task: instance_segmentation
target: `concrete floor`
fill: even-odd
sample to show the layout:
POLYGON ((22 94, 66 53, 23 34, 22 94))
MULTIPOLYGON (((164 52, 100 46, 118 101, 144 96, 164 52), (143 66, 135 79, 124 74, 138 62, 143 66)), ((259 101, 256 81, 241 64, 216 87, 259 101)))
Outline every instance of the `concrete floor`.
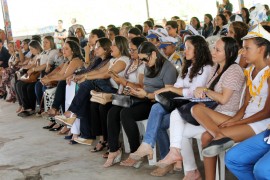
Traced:
MULTIPOLYGON (((149 166, 147 161, 145 161, 140 169, 121 167, 119 164, 109 168, 103 168, 102 166, 106 160, 100 156, 105 152, 93 153, 88 151, 94 147, 81 145, 69 145, 67 141, 63 139, 63 136, 57 135, 57 133, 42 129, 48 122, 41 118, 34 116, 26 118, 21 118, 17 116, 15 112, 19 105, 0 100, 0 180, 37 180, 41 179, 46 180, 101 180, 108 179, 112 180, 117 179, 117 180, 128 179, 137 180, 147 179, 151 180, 164 179, 183 179, 183 173, 169 174, 164 177, 159 178, 151 176, 150 173, 155 167, 149 166)), ((203 175, 203 165, 201 161, 198 161, 198 165, 201 172, 203 175)), ((226 179, 234 179, 230 173, 226 172, 226 179)), ((128 157, 125 153, 123 158, 128 157)))

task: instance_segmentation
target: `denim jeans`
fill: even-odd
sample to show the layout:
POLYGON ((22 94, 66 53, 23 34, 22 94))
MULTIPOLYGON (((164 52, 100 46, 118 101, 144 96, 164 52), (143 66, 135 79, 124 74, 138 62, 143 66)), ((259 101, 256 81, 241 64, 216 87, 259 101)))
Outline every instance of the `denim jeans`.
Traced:
POLYGON ((35 91, 37 103, 39 105, 41 105, 41 101, 43 96, 43 94, 47 88, 45 85, 44 87, 40 81, 37 81, 35 85, 35 91))
POLYGON ((159 103, 157 103, 152 106, 148 119, 146 133, 145 133, 143 142, 150 144, 153 148, 157 140, 160 149, 161 157, 164 158, 167 154, 169 151, 169 144, 170 146, 169 138, 167 133, 167 129, 169 128, 170 117, 170 113, 163 108, 159 103))
MULTIPOLYGON (((263 132, 248 139, 240 143, 231 149, 226 153, 225 162, 227 167, 238 179, 249 180, 253 180, 258 179, 262 180, 266 179, 270 179, 270 168, 269 164, 270 160, 270 144, 267 144, 264 140, 266 131, 263 132)), ((269 132, 270 130, 268 130, 268 134, 269 132)))

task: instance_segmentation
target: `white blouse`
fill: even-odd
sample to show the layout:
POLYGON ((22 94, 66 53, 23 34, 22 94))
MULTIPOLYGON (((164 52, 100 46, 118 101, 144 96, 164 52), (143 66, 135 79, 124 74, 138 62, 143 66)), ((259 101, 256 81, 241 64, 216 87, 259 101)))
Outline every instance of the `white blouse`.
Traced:
POLYGON ((212 66, 209 65, 205 66, 204 66, 197 76, 194 77, 191 83, 189 77, 192 66, 191 66, 188 68, 188 72, 184 79, 181 78, 181 75, 179 75, 175 84, 174 83, 174 87, 179 88, 183 88, 183 96, 186 97, 194 97, 193 91, 198 87, 203 87, 206 85, 207 81, 208 78, 211 72, 211 70, 212 66))

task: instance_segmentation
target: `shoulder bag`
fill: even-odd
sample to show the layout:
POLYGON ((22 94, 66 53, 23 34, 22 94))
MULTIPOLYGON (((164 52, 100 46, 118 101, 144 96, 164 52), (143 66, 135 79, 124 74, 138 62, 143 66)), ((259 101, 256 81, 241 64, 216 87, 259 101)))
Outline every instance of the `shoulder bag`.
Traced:
POLYGON ((177 97, 183 97, 175 93, 168 91, 169 92, 165 92, 155 95, 155 100, 163 106, 165 110, 169 111, 169 112, 173 111, 176 107, 180 107, 185 104, 189 103, 190 101, 186 99, 173 99, 177 97))
POLYGON ((112 94, 110 93, 98 92, 93 90, 92 89, 90 93, 91 95, 90 101, 93 102, 94 102, 105 105, 106 104, 110 102, 112 102, 112 94))
POLYGON ((112 97, 112 104, 115 105, 128 108, 134 106, 135 104, 142 103, 150 100, 147 100, 149 99, 143 98, 143 99, 132 96, 119 94, 113 94, 112 97))

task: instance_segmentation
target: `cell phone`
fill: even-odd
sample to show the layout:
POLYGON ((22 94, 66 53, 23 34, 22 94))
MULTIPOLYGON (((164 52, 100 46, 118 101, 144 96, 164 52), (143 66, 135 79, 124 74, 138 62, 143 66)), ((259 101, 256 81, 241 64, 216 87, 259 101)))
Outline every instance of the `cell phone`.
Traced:
POLYGON ((16 45, 18 49, 21 47, 21 41, 20 40, 16 40, 16 45))

